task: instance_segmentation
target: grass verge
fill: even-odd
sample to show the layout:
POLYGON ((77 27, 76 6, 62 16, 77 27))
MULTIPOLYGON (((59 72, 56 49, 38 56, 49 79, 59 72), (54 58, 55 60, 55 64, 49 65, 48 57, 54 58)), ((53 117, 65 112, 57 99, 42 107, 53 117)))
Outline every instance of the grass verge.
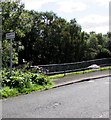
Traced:
POLYGON ((31 84, 29 88, 22 88, 24 89, 18 88, 11 88, 7 86, 2 88, 0 91, 0 99, 11 97, 17 96, 21 94, 27 94, 33 91, 43 90, 51 88, 54 84, 55 83, 51 82, 46 85, 43 85, 31 84))
POLYGON ((108 67, 103 67, 95 69, 91 69, 87 70, 74 72, 67 73, 63 74, 65 73, 53 75, 49 76, 50 80, 51 79, 62 77, 65 75, 69 75, 76 74, 86 73, 96 71, 104 70, 111 69, 111 66, 106 66, 108 67))

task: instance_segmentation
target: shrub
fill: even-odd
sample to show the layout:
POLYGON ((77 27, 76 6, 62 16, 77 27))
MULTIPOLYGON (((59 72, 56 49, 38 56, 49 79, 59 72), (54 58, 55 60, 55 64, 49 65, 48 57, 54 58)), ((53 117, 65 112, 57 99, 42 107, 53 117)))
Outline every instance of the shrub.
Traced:
POLYGON ((7 86, 11 88, 22 88, 20 89, 26 88, 30 88, 31 84, 46 85, 51 82, 50 81, 47 77, 46 77, 43 75, 37 73, 25 72, 25 73, 18 70, 17 71, 13 71, 11 77, 9 73, 10 72, 4 71, 2 71, 2 85, 3 87, 7 86))
POLYGON ((28 72, 22 72, 18 70, 14 71, 12 71, 12 75, 10 77, 10 73, 5 70, 2 70, 0 74, 0 77, 2 74, 2 82, 1 80, 2 89, 0 89, 0 98, 4 98, 4 97, 6 98, 10 96, 14 96, 19 94, 20 93, 26 94, 31 92, 32 91, 44 89, 50 88, 53 84, 48 78, 48 77, 45 76, 41 74, 28 72))

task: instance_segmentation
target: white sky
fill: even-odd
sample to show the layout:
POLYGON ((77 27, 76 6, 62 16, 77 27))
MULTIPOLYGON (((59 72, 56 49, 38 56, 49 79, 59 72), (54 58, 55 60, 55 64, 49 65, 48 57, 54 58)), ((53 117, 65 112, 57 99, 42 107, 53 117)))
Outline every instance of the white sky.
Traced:
POLYGON ((77 22, 82 26, 82 30, 88 32, 95 31, 97 33, 101 33, 106 34, 109 30, 109 4, 110 0, 22 0, 23 3, 25 3, 25 8, 29 10, 35 10, 39 12, 40 11, 46 12, 47 11, 52 11, 57 14, 57 16, 64 18, 68 21, 74 18, 76 18, 77 22))

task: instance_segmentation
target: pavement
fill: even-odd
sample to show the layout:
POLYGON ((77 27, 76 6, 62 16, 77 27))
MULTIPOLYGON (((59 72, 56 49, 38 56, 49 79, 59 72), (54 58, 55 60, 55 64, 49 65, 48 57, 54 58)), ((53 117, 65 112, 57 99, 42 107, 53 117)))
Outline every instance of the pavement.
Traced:
POLYGON ((91 80, 98 79, 106 77, 110 77, 111 75, 111 69, 107 69, 109 70, 104 70, 89 72, 90 73, 77 74, 62 76, 64 77, 55 78, 52 80, 55 84, 55 86, 53 88, 59 87, 72 84, 80 82, 88 81, 91 80))

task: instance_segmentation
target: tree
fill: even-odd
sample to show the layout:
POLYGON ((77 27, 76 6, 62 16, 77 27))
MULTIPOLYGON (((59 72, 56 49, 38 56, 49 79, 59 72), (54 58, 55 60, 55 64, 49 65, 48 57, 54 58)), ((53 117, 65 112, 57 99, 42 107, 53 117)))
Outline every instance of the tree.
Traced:
POLYGON ((14 32, 16 33, 16 37, 13 42, 13 56, 14 64, 17 64, 17 60, 19 65, 23 63, 23 59, 28 62, 30 62, 35 65, 42 64, 48 64, 61 63, 72 62, 91 59, 106 57, 110 57, 111 50, 110 33, 106 34, 108 35, 97 34, 94 32, 90 32, 89 34, 83 31, 82 32, 82 27, 78 24, 75 18, 70 20, 70 22, 67 22, 64 18, 58 17, 55 13, 51 12, 38 12, 33 10, 29 11, 24 9, 24 4, 22 4, 19 0, 13 1, 15 0, 5 0, 7 1, 2 1, 0 4, 1 5, 3 9, 2 13, 3 17, 2 16, 3 22, 3 61, 8 61, 3 64, 6 65, 4 66, 9 65, 9 40, 6 40, 5 35, 8 32, 14 32))
MULTIPOLYGON (((3 47, 7 45, 8 43, 9 45, 9 41, 7 40, 6 40, 5 36, 7 32, 15 32, 16 34, 16 36, 13 42, 13 51, 17 52, 16 53, 16 59, 19 53, 19 51, 21 51, 24 47, 21 42, 23 37, 24 37, 26 32, 32 30, 30 29, 31 23, 31 15, 30 17, 27 10, 24 10, 24 4, 21 4, 19 0, 15 1, 11 0, 5 0, 7 1, 2 1, 0 4, 2 7, 2 21, 3 27, 2 25, 3 35, 3 41, 7 41, 8 42, 3 42, 4 46, 3 44, 3 47)), ((3 52, 3 57, 5 57, 4 50, 3 52)), ((5 50, 5 48, 2 49, 5 50)))

